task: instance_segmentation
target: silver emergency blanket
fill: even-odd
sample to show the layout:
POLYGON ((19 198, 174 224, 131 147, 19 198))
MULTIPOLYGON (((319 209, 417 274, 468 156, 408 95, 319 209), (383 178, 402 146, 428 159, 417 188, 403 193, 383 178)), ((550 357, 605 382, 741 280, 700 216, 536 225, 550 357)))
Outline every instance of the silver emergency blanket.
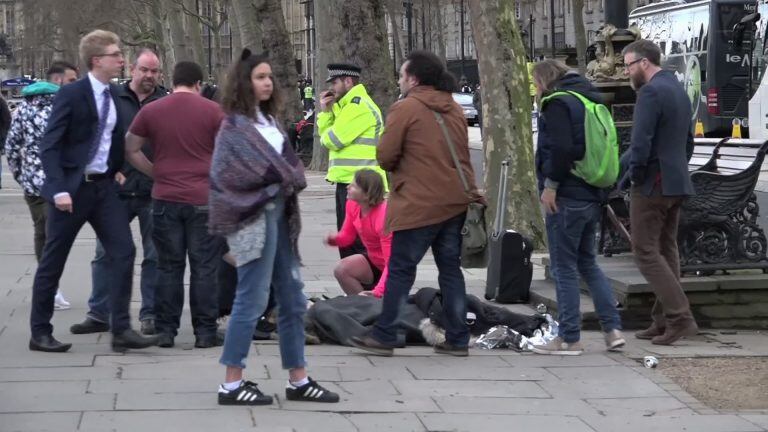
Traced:
POLYGON ((532 337, 526 337, 514 330, 510 329, 506 326, 494 326, 490 330, 479 337, 473 346, 482 349, 513 349, 519 352, 528 352, 532 350, 533 346, 545 344, 557 337, 559 328, 558 322, 554 320, 550 314, 545 314, 546 323, 544 323, 537 329, 533 333, 532 337))

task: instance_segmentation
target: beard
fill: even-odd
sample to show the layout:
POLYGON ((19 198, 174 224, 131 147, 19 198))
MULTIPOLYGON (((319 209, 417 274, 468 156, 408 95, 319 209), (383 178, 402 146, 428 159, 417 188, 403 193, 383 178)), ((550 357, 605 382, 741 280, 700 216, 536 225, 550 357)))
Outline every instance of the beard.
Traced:
POLYGON ((635 91, 638 91, 642 86, 646 84, 645 78, 638 74, 634 75, 630 75, 630 84, 631 88, 635 91))
POLYGON ((141 81, 140 82, 140 87, 143 91, 148 92, 153 91, 156 86, 156 82, 153 80, 143 80, 141 81))
POLYGON ((342 90, 342 91, 335 93, 335 102, 339 102, 340 100, 344 98, 344 97, 348 92, 348 90, 342 90))

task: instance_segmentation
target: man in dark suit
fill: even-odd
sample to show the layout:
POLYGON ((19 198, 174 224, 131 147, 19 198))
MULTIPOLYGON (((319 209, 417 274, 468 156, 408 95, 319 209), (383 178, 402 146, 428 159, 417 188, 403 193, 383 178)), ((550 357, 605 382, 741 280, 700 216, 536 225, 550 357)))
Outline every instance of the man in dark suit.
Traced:
POLYGON ((679 279, 680 269, 677 241, 678 222, 682 203, 686 197, 695 193, 688 171, 688 160, 692 152, 692 115, 691 102, 683 87, 674 74, 660 68, 661 51, 655 44, 646 40, 637 40, 623 50, 625 71, 629 76, 631 85, 637 92, 630 149, 629 175, 632 183, 630 212, 634 258, 642 274, 646 278, 656 294, 656 302, 652 311, 653 324, 647 329, 635 334, 639 339, 650 339, 654 345, 670 345, 682 337, 695 335, 698 329, 679 279))
POLYGON ((130 348, 144 348, 156 344, 156 338, 144 338, 130 328, 129 305, 131 293, 132 267, 135 253, 127 217, 118 198, 114 177, 124 160, 124 131, 117 120, 119 115, 112 96, 118 88, 109 82, 120 75, 124 62, 117 35, 103 30, 96 30, 81 38, 79 50, 81 59, 89 69, 87 77, 64 87, 57 93, 47 127, 40 145, 40 155, 46 178, 40 194, 50 203, 47 224, 47 237, 34 282, 30 322, 32 335, 29 344, 30 351, 65 352, 72 346, 58 341, 53 337, 53 327, 50 322, 53 313, 55 293, 73 243, 83 225, 87 222, 92 226, 113 264, 111 279, 111 327, 113 334, 112 345, 113 351, 122 352, 130 348))

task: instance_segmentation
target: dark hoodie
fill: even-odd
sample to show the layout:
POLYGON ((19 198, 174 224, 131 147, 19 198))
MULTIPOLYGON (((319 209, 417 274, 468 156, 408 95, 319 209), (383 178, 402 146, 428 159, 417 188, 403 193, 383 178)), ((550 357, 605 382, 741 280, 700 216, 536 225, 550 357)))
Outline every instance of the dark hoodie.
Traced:
MULTIPOLYGON (((120 120, 125 130, 128 130, 134 118, 143 106, 167 95, 169 91, 160 85, 155 87, 155 92, 140 102, 137 95, 130 89, 130 81, 128 81, 121 86, 115 102, 120 104, 120 108, 117 113, 120 113, 120 120)), ((119 190, 120 195, 128 197, 138 197, 149 198, 151 193, 152 185, 152 179, 137 170, 126 161, 121 171, 126 178, 126 182, 119 190)), ((143 151, 151 161, 151 153, 150 146, 144 146, 143 151)))
MULTIPOLYGON (((584 106, 575 96, 561 96, 549 100, 544 106, 539 116, 538 137, 536 156, 536 170, 539 188, 539 193, 543 191, 546 179, 558 183, 557 197, 596 202, 605 202, 609 190, 597 188, 588 184, 582 179, 570 173, 575 162, 582 159, 585 151, 584 106)), ((603 103, 602 96, 590 82, 575 72, 568 72, 557 84, 554 91, 571 91, 576 92, 595 102, 603 103)))

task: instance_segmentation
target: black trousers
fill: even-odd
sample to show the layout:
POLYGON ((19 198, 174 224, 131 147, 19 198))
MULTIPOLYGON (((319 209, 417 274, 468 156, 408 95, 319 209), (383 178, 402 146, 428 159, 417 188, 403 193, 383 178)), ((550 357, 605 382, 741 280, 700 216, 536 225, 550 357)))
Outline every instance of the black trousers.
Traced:
POLYGON ((129 306, 131 294, 135 249, 132 239, 128 220, 124 207, 118 196, 116 184, 112 178, 91 182, 83 182, 72 198, 73 204, 73 213, 63 212, 49 204, 48 215, 46 223, 46 239, 39 265, 34 279, 30 322, 32 335, 36 337, 53 334, 53 327, 50 322, 54 311, 54 298, 71 248, 82 226, 87 222, 92 226, 108 257, 112 263, 109 280, 111 305, 111 329, 114 334, 119 334, 130 328, 129 306))
MULTIPOLYGON (((347 190, 348 184, 341 183, 337 183, 335 198, 337 222, 337 229, 340 231, 345 219, 345 212, 347 197, 347 190)), ((345 248, 339 248, 339 252, 342 259, 355 254, 365 254, 366 251, 359 238, 358 238, 352 246, 345 248)))

